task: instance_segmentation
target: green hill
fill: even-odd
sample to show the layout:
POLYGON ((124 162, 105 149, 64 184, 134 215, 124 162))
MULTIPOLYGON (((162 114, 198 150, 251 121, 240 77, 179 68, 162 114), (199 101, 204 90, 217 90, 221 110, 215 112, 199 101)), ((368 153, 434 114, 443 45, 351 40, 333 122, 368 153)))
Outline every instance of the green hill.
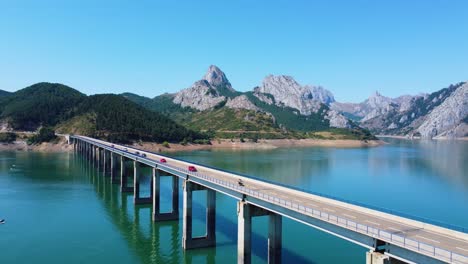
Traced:
POLYGON ((95 116, 95 136, 100 137, 104 137, 112 141, 138 140, 162 142, 163 141, 172 141, 179 142, 186 138, 189 141, 206 138, 204 136, 175 123, 175 122, 161 114, 155 113, 118 95, 108 94, 90 96, 78 106, 77 115, 95 116))
POLYGON ((2 97, 10 95, 12 93, 2 90, 0 90, 0 97, 2 97))
POLYGON ((0 118, 8 120, 9 124, 15 129, 20 130, 34 130, 40 126, 52 126, 73 116, 73 112, 75 107, 87 97, 76 90, 62 84, 50 83, 38 83, 18 91, 3 99, 0 108, 1 113, 0 118))
POLYGON ((185 139, 189 141, 206 138, 206 136, 188 129, 176 123, 163 115, 151 111, 119 95, 108 94, 87 96, 65 85, 50 83, 39 83, 13 93, 0 100, 0 118, 7 121, 10 126, 16 130, 24 130, 33 131, 42 126, 47 127, 55 127, 59 133, 74 133, 102 138, 112 141, 125 142, 140 140, 161 142, 166 141, 179 142, 185 139))

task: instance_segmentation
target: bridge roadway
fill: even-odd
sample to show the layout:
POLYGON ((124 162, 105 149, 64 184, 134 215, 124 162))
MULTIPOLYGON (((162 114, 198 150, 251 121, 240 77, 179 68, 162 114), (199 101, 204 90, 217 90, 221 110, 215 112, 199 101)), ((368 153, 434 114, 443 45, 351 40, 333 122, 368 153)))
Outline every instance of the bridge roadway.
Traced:
POLYGON ((255 179, 154 153, 130 147, 82 136, 72 136, 72 137, 130 158, 191 181, 223 193, 256 206, 279 214, 355 243, 372 250, 377 250, 380 245, 385 245, 386 249, 384 255, 410 263, 468 263, 468 234, 460 231, 453 230, 406 218, 327 198, 255 179), (196 166, 197 172, 187 171, 188 166, 196 166), (240 178, 245 186, 239 186, 238 182, 240 178), (166 159, 167 163, 160 163, 161 158, 166 159))

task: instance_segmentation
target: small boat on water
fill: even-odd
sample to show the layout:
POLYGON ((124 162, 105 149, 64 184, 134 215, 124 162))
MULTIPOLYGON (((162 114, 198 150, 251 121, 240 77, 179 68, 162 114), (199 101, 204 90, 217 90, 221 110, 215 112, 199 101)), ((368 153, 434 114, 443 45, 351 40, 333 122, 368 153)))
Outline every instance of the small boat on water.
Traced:
POLYGON ((1 219, 0 222, 0 224, 4 224, 5 223, 5 219, 1 219))

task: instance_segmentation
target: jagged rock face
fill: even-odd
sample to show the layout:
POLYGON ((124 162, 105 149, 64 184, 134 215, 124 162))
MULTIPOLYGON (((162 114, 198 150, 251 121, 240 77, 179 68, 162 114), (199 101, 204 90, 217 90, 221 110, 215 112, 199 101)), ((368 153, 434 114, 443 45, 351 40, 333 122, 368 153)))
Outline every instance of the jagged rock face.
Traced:
POLYGON ((320 108, 322 103, 328 103, 334 101, 333 95, 328 91, 320 87, 302 86, 289 76, 281 75, 277 76, 269 75, 263 81, 262 85, 254 89, 254 94, 261 100, 269 104, 273 103, 271 98, 266 98, 264 94, 271 94, 274 98, 274 103, 279 106, 285 106, 298 109, 301 115, 309 115, 312 113, 316 113, 320 108), (263 96, 259 95, 263 94, 263 96))
POLYGON ((210 109, 218 105, 227 99, 226 94, 235 92, 225 75, 218 67, 211 65, 208 70, 203 79, 194 83, 192 86, 177 93, 172 101, 176 104, 179 104, 183 107, 188 107, 202 111, 210 109))
MULTIPOLYGON (((457 135, 457 130, 462 126, 463 120, 467 118, 468 114, 468 82, 459 87, 447 98, 431 112, 427 116, 425 120, 417 130, 420 132, 422 138, 432 138, 438 136, 446 136, 450 137, 465 136, 463 135, 457 135)), ((437 96, 433 99, 439 98, 437 96)))
POLYGON ((212 108, 226 100, 226 97, 220 96, 218 92, 205 80, 201 80, 196 82, 189 88, 183 90, 176 94, 173 101, 174 103, 179 104, 183 107, 190 107, 202 111, 212 108))
POLYGON ((421 97, 426 95, 420 95, 416 96, 406 95, 398 97, 393 99, 388 97, 382 96, 380 93, 376 92, 368 98, 368 99, 361 103, 345 103, 333 102, 331 105, 331 109, 341 112, 349 113, 358 117, 362 117, 361 122, 365 122, 380 116, 383 116, 395 110, 399 112, 404 112, 408 110, 417 98, 421 97))
POLYGON ((333 94, 328 90, 327 90, 320 86, 311 86, 307 85, 304 87, 310 91, 306 96, 323 103, 327 105, 329 105, 335 101, 333 94))
POLYGON ((351 128, 351 125, 348 119, 342 115, 338 112, 334 110, 329 110, 326 115, 325 118, 329 120, 330 124, 330 127, 345 128, 351 128))
POLYGON ((246 95, 240 95, 242 96, 238 96, 232 99, 229 98, 226 104, 226 107, 234 109, 245 109, 249 110, 260 111, 260 109, 256 106, 248 99, 246 95))
POLYGON ((412 97, 408 96, 403 96, 393 99, 388 109, 381 114, 365 120, 360 123, 363 127, 365 127, 376 133, 390 135, 413 135, 419 132, 423 138, 430 138, 442 136, 455 137, 466 136, 464 123, 468 120, 466 116, 467 106, 466 107, 467 99, 467 83, 460 83, 440 90, 431 94, 424 94, 412 97))
POLYGON ((211 85, 215 87, 223 87, 230 91, 231 92, 236 92, 232 87, 229 81, 225 75, 223 71, 220 70, 217 66, 213 65, 211 65, 208 70, 203 79, 207 81, 211 85))
POLYGON ((394 99, 393 100, 395 104, 399 105, 399 107, 398 111, 400 112, 404 112, 409 110, 416 99, 422 97, 427 97, 427 94, 421 94, 416 96, 406 95, 400 96, 394 99))

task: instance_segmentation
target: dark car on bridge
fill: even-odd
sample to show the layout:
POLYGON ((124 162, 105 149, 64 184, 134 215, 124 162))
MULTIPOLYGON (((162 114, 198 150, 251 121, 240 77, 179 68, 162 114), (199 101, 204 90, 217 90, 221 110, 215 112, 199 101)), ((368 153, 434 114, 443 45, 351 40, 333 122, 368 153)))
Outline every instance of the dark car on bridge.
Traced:
POLYGON ((190 166, 189 165, 188 170, 192 172, 196 172, 197 170, 194 166, 190 166))

